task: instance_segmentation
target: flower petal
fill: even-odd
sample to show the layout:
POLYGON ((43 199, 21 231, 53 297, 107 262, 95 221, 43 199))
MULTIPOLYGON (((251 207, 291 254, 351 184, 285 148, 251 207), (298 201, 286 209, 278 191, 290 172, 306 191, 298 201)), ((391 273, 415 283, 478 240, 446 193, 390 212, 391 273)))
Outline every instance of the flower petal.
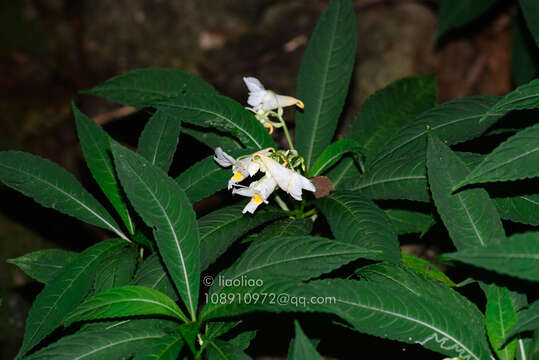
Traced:
POLYGON ((218 146, 215 150, 214 160, 221 166, 226 167, 236 164, 236 160, 225 152, 219 147, 218 146))
POLYGON ((252 77, 243 77, 243 80, 248 88, 250 92, 255 93, 253 92, 265 91, 265 89, 261 82, 256 78, 252 77))

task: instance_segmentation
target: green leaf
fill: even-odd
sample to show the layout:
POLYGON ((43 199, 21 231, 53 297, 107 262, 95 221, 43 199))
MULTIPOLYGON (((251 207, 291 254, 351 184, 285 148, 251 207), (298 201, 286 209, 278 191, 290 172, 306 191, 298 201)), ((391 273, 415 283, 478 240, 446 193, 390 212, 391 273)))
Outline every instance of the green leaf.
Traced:
POLYGON ((81 304, 62 321, 65 327, 75 322, 98 319, 104 319, 133 316, 153 316, 160 315, 172 317, 187 322, 188 320, 174 301, 164 294, 156 290, 144 286, 124 285, 126 286, 108 289, 93 296, 81 304))
POLYGON ((516 315, 516 324, 512 327, 510 331, 505 337, 505 339, 510 339, 517 334, 526 331, 533 331, 539 329, 539 300, 531 304, 525 309, 519 311, 516 315))
POLYGON ((148 121, 140 136, 137 149, 137 153, 145 158, 152 164, 167 172, 172 162, 175 151, 178 144, 181 127, 181 119, 175 119, 160 111, 156 111, 148 121))
POLYGON ((217 147, 221 147, 225 151, 229 152, 234 150, 243 149, 242 145, 238 141, 228 134, 222 133, 216 130, 212 130, 207 128, 200 128, 186 125, 182 123, 182 127, 181 131, 182 133, 188 135, 213 150, 217 147))
POLYGON ((54 209, 96 226, 112 231, 125 240, 128 240, 112 217, 96 199, 81 186, 74 176, 53 162, 28 153, 13 151, 1 151, 0 156, 0 180, 8 186, 30 197, 42 206, 54 209))
POLYGON ((352 153, 356 155, 359 155, 362 149, 362 147, 358 141, 351 139, 343 139, 335 142, 328 146, 316 160, 311 168, 309 177, 319 176, 341 159, 342 156, 347 153, 352 153))
POLYGON ((469 184, 499 181, 507 181, 535 177, 539 176, 539 168, 537 165, 539 162, 539 124, 535 125, 520 131, 515 135, 509 138, 487 155, 483 161, 466 176, 454 189, 457 189, 469 184))
POLYGON ((104 259, 99 266, 99 270, 96 274, 94 286, 95 293, 98 293, 107 289, 126 285, 130 282, 136 267, 138 254, 138 249, 134 246, 130 246, 123 249, 118 253, 116 253, 104 259))
POLYGON ((157 290, 162 293, 163 293, 175 301, 178 301, 178 296, 170 279, 157 253, 154 253, 145 260, 139 268, 134 277, 131 284, 136 285, 143 286, 157 290))
POLYGON ((267 222, 284 216, 284 213, 275 209, 268 208, 257 211, 254 215, 246 215, 241 213, 245 202, 221 208, 206 215, 198 219, 198 223, 200 235, 200 241, 201 271, 205 270, 210 265, 221 255, 225 252, 228 247, 234 242, 249 231, 267 222))
POLYGON ((532 0, 518 0, 523 14, 530 32, 535 40, 537 46, 539 46, 539 10, 536 3, 532 0))
POLYGON ((274 147, 275 144, 271 137, 259 121, 247 110, 239 103, 229 98, 223 96, 206 94, 204 95, 187 95, 168 99, 163 101, 155 102, 155 107, 172 117, 185 122, 204 127, 212 127, 224 132, 230 133, 237 138, 247 147, 259 149, 269 147, 274 147))
POLYGON ((82 150, 85 159, 88 167, 93 177, 121 218, 126 226, 130 234, 134 234, 134 224, 127 207, 125 196, 121 191, 119 183, 117 179, 110 150, 110 138, 103 128, 90 119, 76 107, 75 103, 72 103, 72 109, 74 114, 76 127, 82 150))
POLYGON ((322 356, 318 353, 315 347, 310 340, 305 334, 301 328, 299 323, 297 320, 294 322, 295 332, 295 337, 291 343, 291 352, 289 352, 288 360, 303 360, 308 359, 317 360, 323 360, 322 356))
POLYGON ((537 226, 539 226, 539 194, 531 194, 527 195, 519 195, 507 197, 493 198, 498 211, 501 217, 512 221, 537 226))
POLYGON ((375 199, 379 200, 390 199, 402 199, 426 202, 430 202, 430 198, 427 187, 427 180, 425 168, 425 152, 424 148, 425 144, 419 143, 411 143, 402 148, 403 154, 385 160, 377 163, 368 169, 365 174, 353 180, 349 180, 347 184, 343 184, 341 188, 357 192, 369 199, 375 199))
POLYGON ((402 253, 402 262, 404 266, 417 272, 433 280, 439 281, 441 283, 445 284, 446 286, 453 287, 458 286, 439 269, 428 261, 410 254, 402 253))
POLYGON ((140 108, 152 106, 154 102, 171 97, 175 97, 184 94, 217 94, 216 90, 210 85, 198 77, 191 73, 171 68, 146 68, 127 72, 121 75, 114 77, 91 89, 84 91, 86 93, 104 97, 119 103, 140 108))
POLYGON ((345 134, 346 138, 356 139, 367 152, 367 156, 374 155, 384 148, 388 140, 397 134, 400 128, 411 124, 414 119, 422 113, 433 107, 437 104, 437 95, 438 91, 435 75, 419 75, 398 80, 373 94, 363 104, 359 113, 351 123, 345 134))
POLYGON ((27 318, 23 343, 17 356, 19 359, 60 325, 60 321, 79 304, 90 290, 92 286, 94 274, 101 260, 106 256, 116 252, 125 246, 125 241, 118 239, 99 242, 80 253, 75 261, 66 266, 58 274, 55 279, 45 286, 33 303, 27 318))
POLYGON ((211 339, 212 338, 216 338, 224 334, 225 334, 235 327, 241 323, 241 321, 219 321, 215 322, 208 322, 206 325, 206 337, 211 339))
POLYGON ((493 96, 484 96, 480 97, 467 97, 449 101, 424 112, 410 125, 400 129, 394 137, 388 140, 382 150, 367 164, 367 174, 371 167, 381 162, 385 162, 389 159, 405 157, 410 151, 408 144, 416 144, 414 149, 426 151, 426 141, 428 133, 434 133, 449 145, 457 144, 474 138, 482 134, 494 121, 479 124, 478 120, 498 101, 499 97, 493 96))
MULTIPOLYGON (((305 284, 283 279, 265 282, 256 292, 282 294, 275 302, 268 301, 246 304, 239 301, 228 302, 224 304, 209 304, 203 309, 201 317, 205 319, 226 316, 233 316, 254 311, 291 312, 319 312, 335 314, 350 324, 355 330, 369 334, 413 344, 419 344, 426 348, 449 356, 480 360, 488 358, 490 353, 484 329, 484 317, 475 305, 452 289, 397 265, 384 263, 375 265, 376 272, 366 272, 361 280, 326 279, 314 281, 305 284)), ((252 291, 252 287, 227 287, 223 293, 242 295, 252 291)))
POLYGON ((247 360, 252 359, 247 355, 240 349, 232 344, 226 342, 222 340, 216 339, 208 340, 209 343, 207 347, 208 360, 247 360))
POLYGON ((142 327, 137 329, 115 329, 87 331, 80 331, 73 335, 62 337, 59 341, 48 346, 25 358, 29 360, 70 360, 77 359, 92 360, 115 359, 125 359, 152 344, 156 341, 160 341, 170 336, 160 329, 147 329, 142 327))
POLYGON ((333 136, 347 95, 354 64, 357 39, 357 33, 355 15, 351 2, 347 0, 331 0, 327 8, 321 16, 312 34, 302 59, 297 82, 297 96, 305 105, 304 109, 296 112, 296 122, 295 143, 297 151, 304 157, 306 166, 309 172, 314 161, 330 143, 333 136))
POLYGON ((229 343, 233 345, 242 350, 246 350, 249 346, 251 342, 256 336, 257 331, 255 330, 253 331, 248 331, 241 333, 235 337, 231 339, 230 339, 229 343))
POLYGON ((180 296, 185 303, 192 318, 195 318, 198 298, 200 263, 199 233, 197 228, 195 214, 186 195, 176 182, 160 169, 150 164, 147 160, 116 143, 112 143, 112 149, 120 180, 129 199, 146 224, 154 229, 154 237, 163 260, 180 296))
POLYGON ((528 82, 535 78, 539 73, 539 50, 536 45, 532 36, 527 28, 522 16, 518 16, 514 18, 511 42, 511 69, 515 85, 519 86, 528 82))
POLYGON ((210 291, 217 294, 222 288, 228 286, 221 281, 231 282, 237 279, 244 281, 250 279, 254 281, 277 278, 291 278, 299 280, 308 280, 329 272, 359 258, 379 259, 381 252, 342 241, 310 236, 293 236, 253 242, 237 261, 229 268, 220 273, 218 277, 219 281, 215 282, 210 291))
POLYGON ((507 334, 509 330, 516 322, 516 312, 513 307, 510 291, 503 287, 499 287, 493 284, 489 286, 485 315, 486 321, 486 327, 488 336, 493 349, 500 360, 513 360, 516 352, 516 339, 502 347, 507 334))
POLYGON ((178 335, 168 335, 161 338, 153 340, 150 346, 146 346, 135 353, 133 360, 177 360, 180 353, 185 343, 182 337, 178 335))
POLYGON ((333 192, 327 197, 317 200, 316 204, 320 209, 326 218, 336 239, 340 241, 349 243, 374 250, 379 250, 383 252, 380 258, 396 263, 400 262, 400 248, 397 238, 390 221, 382 210, 381 210, 371 201, 364 198, 359 194, 351 192, 333 192))
POLYGON ((427 159, 427 163, 430 187, 435 205, 446 227, 455 246, 458 250, 478 246, 486 246, 491 242, 497 241, 505 238, 504 229, 494 204, 485 190, 479 188, 469 189, 453 194, 450 190, 463 179, 469 172, 462 161, 440 140, 434 136, 429 136, 427 159))
MULTIPOLYGON (((216 163, 213 154, 199 161, 180 174, 176 179, 181 188, 184 190, 190 201, 194 203, 227 187, 228 181, 232 175, 231 168, 225 168, 216 163)), ((240 150, 229 153, 235 158, 247 154, 254 152, 251 150, 240 150)))
POLYGON ((196 351, 196 346, 198 330, 198 323, 186 323, 181 325, 179 331, 185 342, 186 343, 193 354, 196 354, 197 350, 196 351))
POLYGON ((38 281, 46 284, 52 280, 68 265, 75 259, 77 258, 79 254, 75 252, 58 249, 46 249, 28 253, 20 257, 12 259, 8 259, 7 262, 17 266, 30 277, 38 281))
POLYGON ((439 11, 439 22, 435 37, 438 40, 449 31, 462 26, 466 25, 475 20, 483 14, 499 0, 475 0, 471 1, 467 0, 440 0, 439 11))
POLYGON ((508 94, 506 95, 497 102, 481 117, 479 122, 487 122, 491 124, 495 122, 511 111, 518 110, 531 109, 539 107, 539 79, 535 79, 527 83, 522 85, 508 94))
MULTIPOLYGON (((369 97, 362 106, 360 112, 352 122, 346 132, 344 137, 358 140, 365 150, 367 159, 375 155, 386 145, 387 140, 395 136, 400 128, 411 124, 414 119, 422 113, 436 105, 437 101, 437 86, 435 77, 431 75, 421 75, 402 79, 392 83, 369 97)), ((360 175, 359 169, 355 164, 352 158, 348 156, 343 159, 327 173, 336 189, 345 189, 357 181, 360 175)))
POLYGON ((386 209, 385 213, 392 223, 397 235, 403 235, 413 233, 420 233, 421 238, 435 223, 434 217, 430 214, 426 214, 421 212, 398 209, 386 209))
POLYGON ((273 222, 265 227, 259 233, 253 234, 242 240, 242 244, 248 242, 255 240, 260 241, 289 236, 303 235, 307 235, 311 233, 313 226, 313 221, 309 218, 300 219, 288 218, 273 222))
POLYGON ((533 281, 539 281, 539 273, 537 270, 539 266, 539 232, 528 232, 520 234, 516 234, 500 242, 490 243, 485 247, 477 247, 465 249, 454 253, 443 254, 442 258, 458 261, 504 274, 533 281))

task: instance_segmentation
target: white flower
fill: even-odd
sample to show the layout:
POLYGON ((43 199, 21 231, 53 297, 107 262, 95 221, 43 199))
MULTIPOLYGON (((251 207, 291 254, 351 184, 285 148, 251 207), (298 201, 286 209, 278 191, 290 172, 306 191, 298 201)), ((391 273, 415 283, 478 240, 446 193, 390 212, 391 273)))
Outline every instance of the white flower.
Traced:
POLYGON ((302 200, 302 189, 304 189, 312 192, 316 191, 316 189, 309 179, 306 178, 298 173, 287 168, 276 161, 264 155, 257 156, 262 162, 265 168, 267 174, 274 178, 279 187, 284 191, 290 194, 295 200, 302 200))
POLYGON ((232 166, 233 171, 233 175, 230 179, 228 183, 228 189, 230 190, 233 186, 242 181, 248 176, 252 176, 256 174, 260 168, 260 164, 252 161, 251 156, 242 159, 237 161, 231 156, 222 150, 222 148, 218 147, 215 150, 214 160, 222 167, 227 167, 232 166))
POLYGON ((288 106, 295 105, 301 108, 304 108, 304 104, 299 100, 289 96, 279 95, 270 90, 266 90, 259 80, 253 77, 244 77, 243 79, 249 90, 249 96, 247 101, 256 113, 260 110, 266 111, 288 106))
POLYGON ((245 187, 237 188, 233 189, 232 194, 238 194, 244 196, 251 197, 250 201, 243 209, 242 213, 248 212, 252 214, 262 202, 268 203, 267 199, 275 189, 277 185, 275 179, 270 176, 265 175, 261 180, 251 183, 249 187, 245 187))

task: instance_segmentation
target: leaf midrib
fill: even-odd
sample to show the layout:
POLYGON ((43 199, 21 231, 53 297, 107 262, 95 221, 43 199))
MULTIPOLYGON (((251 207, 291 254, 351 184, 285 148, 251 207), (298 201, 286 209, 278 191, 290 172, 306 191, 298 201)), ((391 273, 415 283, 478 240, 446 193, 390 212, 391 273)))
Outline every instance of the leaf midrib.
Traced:
POLYGON ((11 167, 4 164, 0 164, 0 166, 10 170, 21 173, 38 181, 50 187, 64 195, 78 204, 87 211, 102 222, 111 230, 123 239, 129 241, 127 237, 118 229, 117 229, 106 220, 87 206, 82 202, 73 196, 69 193, 64 191, 60 188, 42 178, 37 177, 32 174, 17 168, 11 167))
MULTIPOLYGON (((307 168, 309 168, 311 164, 312 160, 312 155, 314 147, 314 144, 320 118, 321 109, 323 100, 325 96, 328 81, 329 67, 332 52, 334 47, 335 37, 337 26, 337 19, 332 19, 333 24, 330 38, 330 42, 328 46, 329 51, 327 52, 328 56, 324 61, 326 66, 323 67, 324 73, 322 77, 322 81, 320 81, 321 87, 320 101, 316 105, 316 109, 314 119, 314 123, 312 127, 313 131, 313 134, 310 139, 310 144, 307 150, 305 158, 307 164, 307 168)), ((340 12, 340 3, 335 1, 336 13, 339 14, 340 12)))
POLYGON ((375 307, 353 302, 339 299, 336 299, 336 301, 347 305, 358 307, 373 311, 376 311, 393 316, 424 326, 436 332, 449 339, 459 346, 475 359, 480 360, 481 359, 477 356, 463 344, 452 336, 447 333, 441 329, 438 328, 421 320, 413 318, 409 316, 402 314, 390 311, 375 307))
MULTIPOLYGON (((187 269, 184 258, 182 250, 179 243, 179 238, 178 238, 174 227, 168 214, 163 206, 150 187, 148 187, 139 174, 132 168, 130 163, 125 162, 130 168, 132 173, 138 178, 140 183, 145 187, 147 192, 151 195, 155 202, 158 206, 167 222, 167 224, 173 237, 176 248, 179 255, 184 277, 186 292, 187 290, 187 296, 189 301, 189 305, 191 316, 195 316, 195 313, 190 286, 190 282, 188 278, 187 269)), ((174 185, 178 186, 177 185, 174 181, 174 185)))

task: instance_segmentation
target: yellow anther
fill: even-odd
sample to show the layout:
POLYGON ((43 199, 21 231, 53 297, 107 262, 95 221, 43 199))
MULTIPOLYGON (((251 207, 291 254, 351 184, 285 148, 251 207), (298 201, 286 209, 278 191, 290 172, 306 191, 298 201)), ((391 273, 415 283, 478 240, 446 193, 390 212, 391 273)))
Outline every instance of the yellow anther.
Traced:
POLYGON ((296 100, 296 104, 299 108, 303 109, 304 108, 304 104, 301 100, 297 99, 296 100))
POLYGON ((234 174, 232 178, 237 181, 239 181, 243 179, 243 175, 239 172, 238 172, 234 173, 234 174))
POLYGON ((264 201, 263 200, 260 196, 261 195, 255 194, 252 198, 253 202, 255 202, 256 204, 260 204, 264 201))

